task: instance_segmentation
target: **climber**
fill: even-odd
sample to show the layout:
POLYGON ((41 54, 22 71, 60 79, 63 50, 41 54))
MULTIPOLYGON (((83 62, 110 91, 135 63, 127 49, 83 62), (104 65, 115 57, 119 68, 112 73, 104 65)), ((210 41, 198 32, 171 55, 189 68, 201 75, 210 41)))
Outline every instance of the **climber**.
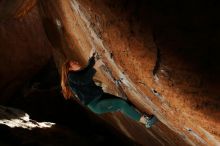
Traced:
POLYGON ((145 115, 147 114, 142 114, 127 102, 119 97, 106 93, 104 93, 101 87, 96 85, 94 81, 93 82, 93 77, 96 71, 93 67, 95 64, 95 53, 93 53, 92 57, 90 57, 88 65, 84 68, 76 61, 72 60, 66 61, 62 67, 61 84, 62 92, 64 96, 65 99, 69 99, 72 97, 76 97, 82 104, 86 106, 92 111, 97 114, 120 111, 121 113, 134 120, 143 123, 148 128, 150 128, 157 120, 155 116, 145 115))

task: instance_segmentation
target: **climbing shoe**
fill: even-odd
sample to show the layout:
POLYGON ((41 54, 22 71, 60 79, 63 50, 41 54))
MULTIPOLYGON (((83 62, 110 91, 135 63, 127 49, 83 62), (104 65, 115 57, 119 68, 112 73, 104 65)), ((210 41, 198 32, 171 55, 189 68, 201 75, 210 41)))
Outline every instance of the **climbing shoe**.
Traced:
POLYGON ((157 118, 153 115, 151 116, 145 116, 146 120, 145 127, 147 128, 151 128, 153 124, 154 125, 157 121, 157 118))

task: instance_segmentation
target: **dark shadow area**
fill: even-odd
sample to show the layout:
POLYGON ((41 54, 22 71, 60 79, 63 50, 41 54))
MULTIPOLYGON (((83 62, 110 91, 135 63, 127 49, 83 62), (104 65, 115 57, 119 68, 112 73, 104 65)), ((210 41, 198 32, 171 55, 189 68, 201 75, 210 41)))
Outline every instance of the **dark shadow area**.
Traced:
POLYGON ((25 115, 26 114, 22 111, 14 108, 8 107, 7 107, 0 105, 0 120, 7 120, 16 119, 20 117, 24 117, 25 115))
POLYGON ((6 104, 9 106, 15 107, 23 110, 29 114, 31 118, 37 121, 52 122, 57 124, 51 128, 45 129, 41 129, 37 128, 32 130, 27 130, 19 128, 14 128, 12 129, 5 126, 0 126, 4 134, 3 142, 9 145, 14 145, 16 142, 16 145, 46 145, 47 143, 51 145, 94 145, 136 145, 133 141, 128 138, 94 114, 89 111, 74 100, 70 101, 66 101, 62 96, 60 87, 59 82, 59 75, 52 59, 31 81, 26 84, 23 91, 18 92, 14 99, 6 104), (14 140, 9 141, 10 138, 14 140))
POLYGON ((60 126, 54 126, 51 128, 44 129, 36 128, 32 130, 29 130, 21 128, 10 128, 6 126, 0 125, 1 132, 0 136, 0 142, 1 146, 15 146, 13 145, 20 146, 46 146, 50 145, 59 146, 63 145, 66 146, 74 145, 85 146, 92 145, 90 146, 103 145, 114 145, 121 144, 132 145, 131 143, 127 142, 121 142, 121 140, 116 141, 118 140, 108 141, 107 143, 105 136, 94 134, 89 137, 85 135, 80 135, 79 136, 78 131, 64 127, 60 126))

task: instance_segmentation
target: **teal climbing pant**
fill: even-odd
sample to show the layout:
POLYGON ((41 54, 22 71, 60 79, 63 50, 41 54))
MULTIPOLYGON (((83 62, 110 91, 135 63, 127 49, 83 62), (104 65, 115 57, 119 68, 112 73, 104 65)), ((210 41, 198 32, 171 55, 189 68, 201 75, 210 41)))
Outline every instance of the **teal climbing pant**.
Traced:
POLYGON ((124 100, 120 98, 110 94, 105 93, 99 98, 97 98, 93 100, 87 105, 89 109, 95 113, 99 114, 113 112, 120 112, 130 118, 136 121, 139 121, 141 117, 141 114, 131 105, 124 100))

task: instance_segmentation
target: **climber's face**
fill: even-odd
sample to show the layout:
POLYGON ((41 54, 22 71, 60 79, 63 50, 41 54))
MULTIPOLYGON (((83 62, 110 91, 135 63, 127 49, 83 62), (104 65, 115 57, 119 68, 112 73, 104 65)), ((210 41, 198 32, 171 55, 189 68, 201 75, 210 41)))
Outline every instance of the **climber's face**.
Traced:
POLYGON ((69 64, 69 70, 76 71, 80 70, 81 68, 81 64, 80 66, 79 62, 75 61, 70 61, 69 64))

